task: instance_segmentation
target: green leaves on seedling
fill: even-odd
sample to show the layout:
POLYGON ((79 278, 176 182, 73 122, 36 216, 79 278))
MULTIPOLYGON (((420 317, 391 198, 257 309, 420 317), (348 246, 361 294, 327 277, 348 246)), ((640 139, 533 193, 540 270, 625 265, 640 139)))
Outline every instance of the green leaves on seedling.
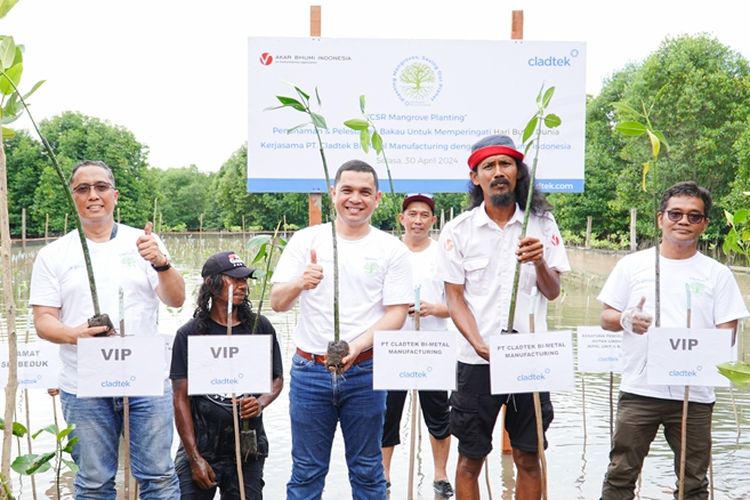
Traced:
POLYGON ((739 209, 733 214, 725 210, 724 212, 727 223, 731 228, 725 237, 723 244, 723 250, 726 254, 735 253, 744 256, 747 261, 750 261, 750 209, 739 209))
POLYGON ((654 167, 658 159, 661 152, 662 144, 668 152, 669 146, 662 132, 653 128, 649 115, 654 103, 647 109, 645 103, 642 103, 642 113, 636 110, 625 102, 619 102, 612 105, 621 120, 614 127, 616 131, 626 137, 638 137, 645 134, 649 140, 651 148, 651 160, 647 161, 642 164, 642 191, 647 192, 647 181, 649 172, 653 170, 654 184, 656 184, 656 171, 654 167))
POLYGON ((750 386, 750 364, 743 362, 725 362, 716 366, 719 372, 737 386, 742 387, 750 386))
MULTIPOLYGON (((0 97, 2 101, 0 108, 0 124, 6 125, 18 119, 21 115, 23 110, 16 87, 20 84, 23 71, 23 46, 15 44, 13 37, 0 35, 0 97)), ((31 90, 22 96, 24 100, 33 94, 45 81, 40 81, 32 86, 31 90)), ((9 7, 3 1, 0 5, 0 17, 2 17, 4 8, 11 8, 13 1, 9 7)), ((3 128, 3 137, 9 137, 13 135, 11 130, 3 128)))
MULTIPOLYGON (((79 439, 78 437, 69 438, 70 433, 76 428, 72 423, 60 431, 57 426, 53 424, 35 432, 32 436, 34 439, 44 432, 52 434, 56 440, 56 447, 55 451, 39 454, 30 454, 22 455, 16 458, 11 465, 12 469, 20 474, 27 475, 44 472, 52 468, 53 462, 58 463, 63 463, 73 472, 77 472, 78 468, 73 461, 64 458, 64 454, 72 454, 73 449, 79 439)), ((57 466, 55 470, 60 470, 57 466)))
POLYGON ((356 118, 344 121, 345 126, 360 133, 360 146, 365 153, 368 153, 371 147, 375 151, 377 155, 383 155, 383 140, 374 123, 369 118, 366 113, 366 98, 362 94, 359 99, 359 107, 362 114, 362 118, 356 118))
MULTIPOLYGON (((21 437, 25 436, 28 431, 26 427, 22 424, 18 422, 12 422, 12 433, 14 436, 21 437)), ((0 430, 4 430, 5 426, 4 419, 0 418, 0 430)))
POLYGON ((553 113, 546 113, 546 110, 551 101, 555 91, 555 86, 544 89, 544 85, 542 85, 536 97, 537 111, 529 120, 523 130, 521 141, 524 146, 524 154, 526 155, 531 148, 532 144, 541 136, 541 129, 540 124, 549 129, 553 129, 559 127, 562 123, 561 117, 553 113), (536 131, 536 138, 533 137, 536 131))
MULTIPOLYGON (((297 86, 293 86, 298 95, 299 99, 286 96, 276 96, 276 99, 280 102, 279 106, 266 108, 266 111, 280 109, 288 107, 307 114, 310 119, 310 121, 297 125, 287 130, 287 132, 291 132, 297 129, 311 124, 320 129, 328 129, 325 118, 321 114, 313 112, 310 107, 310 95, 297 86)), ((321 102, 317 87, 315 89, 315 95, 318 106, 320 106, 321 102)))

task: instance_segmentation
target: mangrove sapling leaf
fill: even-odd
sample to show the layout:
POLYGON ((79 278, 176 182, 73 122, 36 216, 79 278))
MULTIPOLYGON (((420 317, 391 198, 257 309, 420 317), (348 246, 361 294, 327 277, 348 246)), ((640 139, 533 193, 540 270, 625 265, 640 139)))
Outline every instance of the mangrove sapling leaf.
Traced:
POLYGON ((737 386, 744 387, 750 386, 750 364, 743 362, 727 362, 716 365, 719 372, 737 386))
MULTIPOLYGON (((329 215, 332 235, 333 263, 333 314, 334 340, 328 344, 327 367, 339 374, 343 368, 341 361, 346 355, 340 356, 343 351, 348 355, 349 349, 348 343, 340 339, 339 282, 339 267, 335 205, 331 199, 329 215)), ((320 129, 327 129, 326 122, 321 114, 313 112, 310 106, 310 95, 297 86, 292 85, 300 100, 285 96, 275 96, 283 105, 274 109, 290 107, 305 114, 310 118, 317 140, 326 183, 327 193, 332 197, 332 187, 322 139, 320 133, 320 129)), ((319 108, 321 105, 320 94, 316 86, 315 95, 319 108)))
MULTIPOLYGON (((398 215, 400 206, 396 201, 396 195, 392 175, 387 157, 385 153, 383 141, 382 137, 375 124, 366 113, 366 99, 364 95, 360 95, 359 100, 359 107, 362 114, 362 118, 356 118, 344 121, 344 125, 353 130, 360 132, 360 142, 362 150, 367 154, 371 146, 377 156, 382 156, 388 177, 390 190, 389 195, 397 208, 394 215, 396 231, 399 238, 401 237, 401 228, 398 215)), ((383 201, 387 201, 388 196, 383 201)))
MULTIPOLYGON (((545 113, 554 93, 556 87, 552 86, 545 90, 543 84, 536 99, 537 105, 537 110, 525 127, 523 135, 526 139, 526 152, 534 144, 534 156, 531 167, 529 183, 529 190, 526 201, 520 239, 525 238, 527 231, 535 185, 536 173, 540 148, 541 133, 544 127, 555 128, 561 125, 562 121, 559 116, 545 113), (547 120, 547 116, 554 116, 552 120, 547 120)), ((514 321, 521 269, 521 262, 517 261, 512 285, 508 319, 506 330, 510 332, 514 332, 514 321)))
POLYGON ((42 454, 32 454, 22 455, 16 458, 11 465, 11 468, 18 473, 24 475, 32 475, 36 473, 46 472, 48 470, 52 467, 51 460, 55 458, 56 452, 50 452, 42 454))
POLYGON ((17 2, 17 0, 1 0, 0 3, 0 18, 4 17, 7 13, 17 2))
MULTIPOLYGON (((12 422, 12 434, 17 437, 21 437, 25 436, 28 431, 26 427, 22 424, 18 422, 12 422)), ((5 430, 5 424, 4 419, 0 418, 0 430, 5 430)))
POLYGON ((626 136, 631 137, 637 137, 646 133, 646 126, 640 122, 634 121, 624 121, 615 125, 615 130, 620 133, 626 136))

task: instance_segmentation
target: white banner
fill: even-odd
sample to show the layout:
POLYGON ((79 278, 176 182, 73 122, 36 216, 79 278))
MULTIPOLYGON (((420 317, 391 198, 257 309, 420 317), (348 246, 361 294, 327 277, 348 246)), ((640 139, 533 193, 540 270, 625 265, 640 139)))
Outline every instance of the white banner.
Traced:
POLYGON ((231 336, 205 335, 203 336, 188 336, 188 394, 193 394, 267 393, 271 391, 272 367, 272 335, 235 335, 231 336))
POLYGON ((622 370, 622 361, 621 357, 622 343, 622 332, 611 332, 595 326, 578 326, 577 331, 577 347, 578 371, 582 372, 601 373, 614 372, 619 374, 622 370))
MULTIPOLYGON (((19 389, 45 389, 58 387, 58 377, 60 368, 59 345, 44 341, 39 341, 28 343, 18 343, 18 379, 19 389)), ((3 387, 7 385, 9 362, 9 355, 8 344, 2 343, 0 349, 0 383, 3 387)))
POLYGON ((165 368, 165 341, 163 336, 114 336, 99 338, 89 338, 79 339, 77 350, 77 396, 82 397, 160 396, 164 394, 165 368))
POLYGON ((490 370, 492 394, 503 394, 545 391, 565 391, 574 389, 574 377, 572 336, 570 331, 539 332, 538 333, 494 335, 490 339, 490 370))
POLYGON ((489 41, 290 38, 252 38, 248 41, 248 191, 253 192, 317 192, 325 190, 318 143, 312 125, 288 130, 310 121, 306 115, 291 108, 266 111, 279 103, 275 96, 299 97, 289 82, 310 93, 311 107, 325 117, 328 129, 321 132, 329 168, 334 173, 339 165, 352 158, 362 159, 373 165, 382 179, 388 179, 384 163, 371 151, 365 154, 360 148, 359 133, 344 126, 345 120, 361 117, 359 95, 366 96, 366 112, 383 137, 383 145, 397 192, 466 192, 468 179, 467 161, 471 145, 484 136, 495 134, 511 135, 519 149, 523 129, 536 110, 536 97, 542 85, 557 88, 548 111, 560 116, 563 124, 542 134, 537 183, 545 192, 582 192, 584 179, 585 89, 585 43, 577 42, 489 41), (323 105, 317 107, 316 87, 323 105))
POLYGON ((684 385, 730 387, 730 381, 718 372, 716 365, 733 358, 734 349, 731 344, 731 330, 723 329, 651 328, 646 334, 648 341, 647 368, 647 379, 649 384, 660 385, 684 385))
POLYGON ((455 333, 450 331, 415 331, 402 330, 398 331, 377 331, 374 335, 373 389, 378 390, 451 390, 455 389, 455 380, 457 348, 455 333))

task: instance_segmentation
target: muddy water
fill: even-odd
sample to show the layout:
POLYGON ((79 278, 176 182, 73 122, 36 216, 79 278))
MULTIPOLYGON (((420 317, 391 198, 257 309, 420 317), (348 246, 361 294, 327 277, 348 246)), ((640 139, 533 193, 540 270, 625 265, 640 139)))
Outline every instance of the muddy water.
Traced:
MULTIPOLYGON (((610 378, 608 374, 578 374, 575 391, 553 394, 555 419, 549 432, 550 446, 547 453, 550 499, 598 499, 602 478, 608 461, 610 422, 610 378)), ((750 497, 750 393, 719 389, 714 416, 714 440, 713 467, 715 498, 738 499, 750 497)), ((549 322, 551 328, 568 329, 597 323, 600 306, 595 298, 607 274, 619 257, 618 255, 571 250, 569 254, 573 270, 565 279, 563 295, 550 307, 549 322)), ((174 260, 186 278, 189 299, 185 307, 178 309, 164 307, 160 313, 160 331, 171 334, 191 316, 196 290, 200 283, 199 269, 207 256, 217 251, 232 249, 242 254, 245 239, 239 236, 221 237, 168 237, 166 241, 174 260)), ((271 450, 265 468, 265 497, 271 499, 284 498, 291 465, 290 453, 291 443, 288 414, 288 392, 286 387, 281 396, 264 413, 271 450)), ((639 495, 643 499, 668 499, 675 480, 672 468, 672 455, 663 437, 659 434, 644 465, 639 495)), ((24 249, 18 245, 13 248, 14 284, 20 316, 18 330, 22 336, 26 330, 26 308, 31 267, 39 244, 29 245, 24 249)), ((426 427, 420 425, 416 455, 415 493, 417 498, 434 498, 432 491, 433 468, 426 427)), ((511 459, 494 450, 488 460, 492 498, 513 498, 513 472, 511 459)), ((324 498, 346 498, 350 496, 342 438, 336 436, 324 498)), ((393 458, 391 499, 406 499, 409 456, 408 445, 397 446, 393 458)), ((36 430, 53 422, 53 401, 44 391, 29 391, 31 428, 36 430)), ((279 335, 287 373, 294 348, 290 335, 298 313, 272 314, 265 305, 264 312, 270 317, 279 335)), ((37 498, 55 497, 53 473, 47 472, 36 476, 37 498)), ((14 474, 14 489, 22 499, 33 497, 29 478, 18 479, 14 474)), ((46 433, 32 442, 36 452, 50 450, 54 444, 46 433)), ((401 443, 410 443, 408 399, 402 423, 401 443)), ((747 303, 750 303, 750 275, 737 275, 747 303)), ((746 327, 741 348, 745 359, 750 359, 750 342, 746 327)), ((62 480, 63 497, 70 495, 71 475, 67 473, 62 480)), ((448 464, 449 475, 455 471, 456 454, 454 444, 448 464)), ((21 421, 25 419, 25 402, 21 396, 17 412, 21 421)), ((483 498, 490 498, 482 476, 483 498)), ((22 452, 27 452, 24 439, 20 444, 22 452)), ((501 436, 496 432, 496 450, 501 436)), ((614 376, 614 398, 618 380, 614 376)), ((14 445, 13 455, 18 454, 18 447, 14 445)))

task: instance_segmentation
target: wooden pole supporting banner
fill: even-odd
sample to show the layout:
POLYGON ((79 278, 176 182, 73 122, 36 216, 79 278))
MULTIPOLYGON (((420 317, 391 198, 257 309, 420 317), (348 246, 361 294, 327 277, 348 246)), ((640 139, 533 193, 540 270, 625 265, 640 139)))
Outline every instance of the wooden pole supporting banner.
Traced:
MULTIPOLYGON (((322 199, 323 193, 308 193, 308 225, 312 226, 313 225, 322 224, 322 199)), ((310 37, 321 37, 321 5, 310 5, 310 37)))
POLYGON ((592 216, 587 216, 586 234, 585 241, 585 248, 590 250, 591 246, 592 226, 593 223, 592 220, 592 216))
POLYGON ((637 208, 631 208, 630 211, 630 251, 633 252, 637 250, 636 228, 637 218, 637 208))

